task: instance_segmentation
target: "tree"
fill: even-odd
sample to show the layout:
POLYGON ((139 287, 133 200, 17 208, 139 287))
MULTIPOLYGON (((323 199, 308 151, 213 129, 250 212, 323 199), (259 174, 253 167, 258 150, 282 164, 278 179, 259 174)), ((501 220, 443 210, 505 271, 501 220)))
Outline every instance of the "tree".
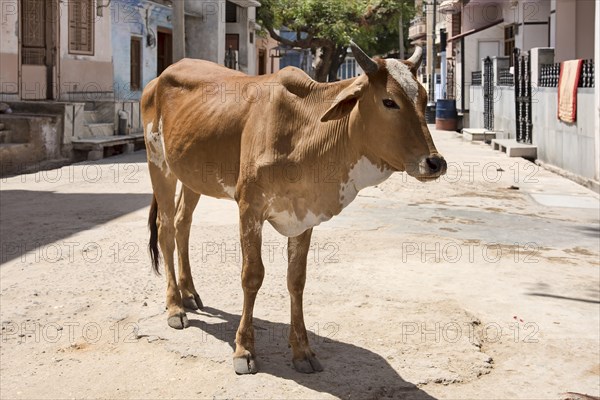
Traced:
POLYGON ((336 80, 338 69, 345 59, 350 38, 372 55, 388 53, 398 48, 399 17, 401 12, 406 22, 414 12, 413 2, 409 0, 261 0, 261 6, 258 10, 257 18, 259 23, 276 40, 282 44, 294 48, 311 49, 315 55, 315 79, 322 82, 336 80), (285 27, 295 33, 295 38, 291 39, 283 37, 275 30, 285 27))

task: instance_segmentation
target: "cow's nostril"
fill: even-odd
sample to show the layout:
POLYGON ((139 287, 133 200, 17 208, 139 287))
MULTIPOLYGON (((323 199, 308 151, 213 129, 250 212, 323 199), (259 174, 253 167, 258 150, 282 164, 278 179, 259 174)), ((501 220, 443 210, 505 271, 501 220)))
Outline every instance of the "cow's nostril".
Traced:
POLYGON ((431 172, 438 172, 441 168, 442 163, 440 158, 438 157, 427 157, 426 162, 431 172))

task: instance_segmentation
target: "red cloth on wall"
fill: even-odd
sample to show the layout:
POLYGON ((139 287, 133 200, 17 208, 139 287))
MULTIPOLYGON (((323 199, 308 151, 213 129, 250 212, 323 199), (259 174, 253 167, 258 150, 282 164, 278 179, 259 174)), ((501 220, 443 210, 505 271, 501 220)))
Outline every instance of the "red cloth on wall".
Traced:
POLYGON ((577 60, 570 60, 561 63, 558 87, 558 119, 568 123, 573 123, 576 121, 577 107, 577 90, 583 62, 583 60, 579 59, 577 60))

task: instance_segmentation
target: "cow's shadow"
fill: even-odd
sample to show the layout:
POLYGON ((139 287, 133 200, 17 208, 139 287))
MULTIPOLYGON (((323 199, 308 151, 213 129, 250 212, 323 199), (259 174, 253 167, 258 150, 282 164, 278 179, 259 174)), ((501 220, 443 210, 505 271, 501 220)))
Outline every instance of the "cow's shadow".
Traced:
MULTIPOLYGON (((357 398, 372 399, 390 398, 395 399, 419 399, 430 400, 435 398, 401 377, 383 357, 369 350, 333 339, 336 327, 333 323, 320 327, 320 334, 308 333, 312 348, 318 355, 325 369, 323 372, 312 374, 302 374, 293 369, 291 361, 291 351, 288 347, 287 336, 289 325, 254 318, 258 368, 260 373, 270 374, 279 378, 293 381, 307 388, 320 392, 328 393, 341 399, 357 398)), ((190 318, 190 326, 198 328, 207 334, 230 345, 233 351, 236 330, 241 317, 210 307, 206 307, 197 313, 211 322, 190 318), (213 323, 212 319, 220 321, 213 323)), ((231 365, 231 373, 235 374, 231 365)))

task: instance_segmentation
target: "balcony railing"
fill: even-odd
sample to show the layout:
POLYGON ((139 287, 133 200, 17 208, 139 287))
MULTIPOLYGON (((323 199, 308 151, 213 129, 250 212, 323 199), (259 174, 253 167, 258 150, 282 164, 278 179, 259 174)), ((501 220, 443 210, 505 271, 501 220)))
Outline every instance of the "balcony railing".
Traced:
POLYGON ((412 20, 411 19, 411 24, 409 28, 409 38, 412 40, 418 39, 423 37, 426 36, 426 26, 425 19, 422 17, 417 17, 412 20))
POLYGON ((540 68, 540 79, 539 86, 542 87, 558 87, 558 81, 560 73, 560 63, 556 63, 554 64, 542 64, 540 68))
POLYGON ((579 87, 595 87, 595 82, 594 78, 595 74, 594 67, 595 69, 594 59, 583 60, 582 71, 580 77, 579 83, 579 87))
POLYGON ((481 86, 482 84, 482 72, 480 71, 474 71, 472 72, 471 85, 474 86, 481 86))
MULTIPOLYGON (((560 63, 553 64, 542 64, 540 68, 540 78, 539 87, 558 87, 558 85, 560 74, 560 63)), ((595 87, 594 71, 595 67, 593 59, 583 60, 582 68, 578 84, 578 87, 587 88, 595 87)))
POLYGON ((502 68, 504 69, 499 69, 498 74, 498 85, 501 86, 514 86, 514 77, 513 75, 508 68, 502 68))

